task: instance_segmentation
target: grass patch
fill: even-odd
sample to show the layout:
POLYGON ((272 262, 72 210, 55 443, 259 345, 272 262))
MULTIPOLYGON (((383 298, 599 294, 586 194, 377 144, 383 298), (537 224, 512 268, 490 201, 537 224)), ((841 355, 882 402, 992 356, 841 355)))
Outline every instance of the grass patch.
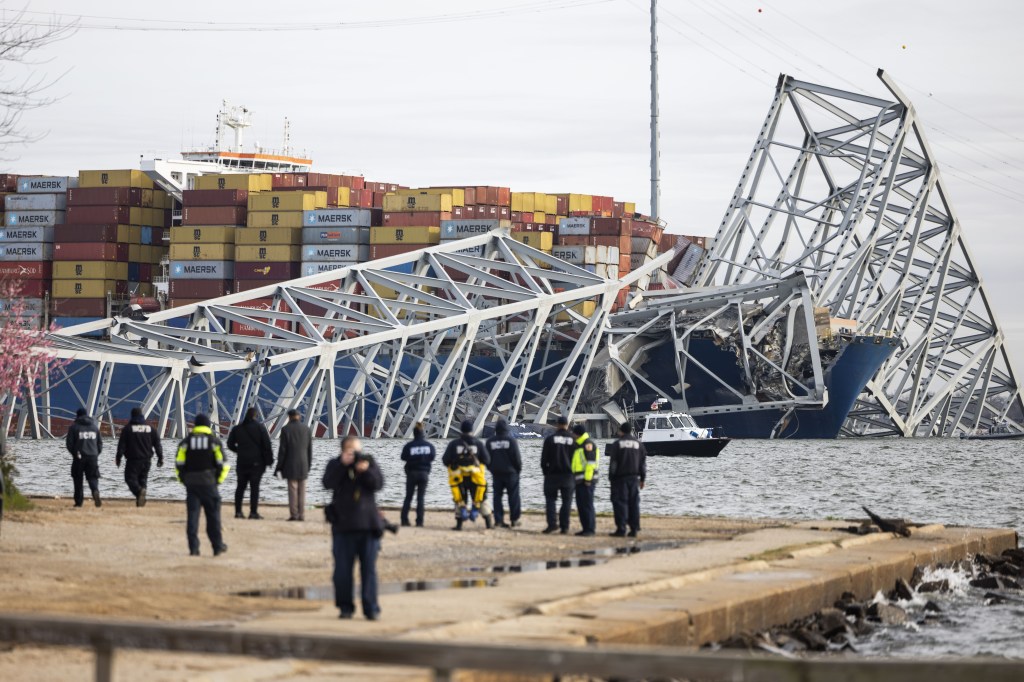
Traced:
POLYGON ((17 471, 13 458, 7 449, 0 442, 0 474, 3 484, 3 508, 4 512, 29 510, 33 508, 32 502, 22 494, 15 484, 15 479, 17 471))

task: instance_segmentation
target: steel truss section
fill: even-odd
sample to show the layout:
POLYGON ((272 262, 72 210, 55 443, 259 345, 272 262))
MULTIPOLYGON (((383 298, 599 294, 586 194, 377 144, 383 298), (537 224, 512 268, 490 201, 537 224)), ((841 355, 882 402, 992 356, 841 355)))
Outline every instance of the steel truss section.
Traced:
POLYGON ((192 415, 204 411, 217 423, 237 422, 251 405, 274 431, 282 426, 290 409, 298 409, 319 435, 355 433, 377 436, 406 436, 414 422, 423 422, 430 436, 451 434, 461 416, 475 418, 477 429, 495 411, 511 419, 545 419, 554 412, 572 413, 579 402, 582 382, 597 352, 607 319, 621 287, 647 283, 649 274, 672 257, 667 253, 624 279, 610 281, 511 239, 503 230, 484 235, 161 312, 138 319, 119 317, 61 330, 52 336, 56 356, 71 360, 39 393, 20 399, 18 435, 52 436, 53 420, 73 417, 50 409, 51 404, 79 403, 106 424, 138 405, 166 437, 182 436, 192 415), (469 396, 475 399, 460 415, 459 403, 469 396), (89 337, 100 331, 109 331, 109 340, 89 337), (58 390, 66 400, 49 400, 58 390))
POLYGON ((860 333, 890 335, 902 340, 898 349, 871 379, 843 427, 846 435, 946 436, 1007 420, 1012 428, 1020 429, 1024 411, 1003 334, 986 295, 933 155, 912 105, 883 71, 877 73, 893 98, 880 99, 781 77, 769 112, 714 241, 693 279, 694 286, 732 286, 801 273, 808 279, 815 306, 827 307, 833 317, 853 320, 860 333))

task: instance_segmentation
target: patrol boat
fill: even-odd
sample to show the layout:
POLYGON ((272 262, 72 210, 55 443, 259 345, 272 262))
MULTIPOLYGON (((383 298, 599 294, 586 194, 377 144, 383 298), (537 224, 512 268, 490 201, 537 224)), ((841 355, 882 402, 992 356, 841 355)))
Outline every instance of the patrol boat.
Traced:
POLYGON ((656 412, 647 415, 639 437, 648 455, 659 456, 716 457, 732 439, 713 436, 713 430, 699 427, 689 415, 679 412, 656 412))

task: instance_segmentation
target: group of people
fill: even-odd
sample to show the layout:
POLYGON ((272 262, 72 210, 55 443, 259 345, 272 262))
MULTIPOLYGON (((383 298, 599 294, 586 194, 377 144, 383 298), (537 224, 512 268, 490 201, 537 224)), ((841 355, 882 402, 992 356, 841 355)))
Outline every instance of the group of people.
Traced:
MULTIPOLYGON (((376 506, 376 495, 384 486, 383 474, 374 459, 363 454, 361 440, 353 435, 342 438, 339 456, 326 463, 322 484, 333 496, 323 512, 332 527, 336 603, 343 619, 354 615, 354 566, 359 560, 362 609, 368 620, 378 618, 376 562, 384 529, 393 530, 376 506)), ((462 530, 464 522, 484 518, 487 527, 518 527, 521 517, 520 476, 523 464, 518 444, 504 419, 496 422, 494 435, 484 441, 474 436, 473 421, 462 422, 459 436, 448 444, 442 457, 455 507, 455 530, 462 530), (488 471, 493 481, 493 508, 488 503, 488 471), (504 504, 507 497, 509 516, 506 524, 504 504)), ((567 417, 558 417, 555 432, 544 439, 540 462, 546 511, 545 534, 569 532, 574 499, 582 528, 577 535, 586 537, 596 535, 594 490, 599 478, 600 450, 581 424, 570 427, 567 417)), ((186 489, 187 524, 186 533, 191 556, 200 555, 198 532, 200 511, 206 515, 206 529, 215 557, 228 550, 222 535, 218 486, 226 480, 230 467, 208 416, 199 414, 175 453, 175 473, 186 489)), ((619 426, 619 438, 608 446, 608 473, 617 537, 636 536, 640 529, 640 492, 646 481, 646 452, 628 422, 619 426)), ((246 518, 242 511, 246 490, 250 495, 249 519, 261 519, 258 509, 261 480, 267 468, 275 464, 271 438, 252 407, 243 421, 230 430, 226 444, 236 455, 235 518, 246 518)), ((281 431, 275 474, 288 480, 289 521, 304 521, 306 483, 312 466, 312 432, 294 409, 281 431)), ((163 453, 157 431, 147 424, 141 409, 136 408, 119 436, 116 458, 117 467, 125 460, 125 480, 139 507, 144 506, 151 460, 156 456, 158 468, 163 466, 163 453)), ((72 458, 75 507, 84 504, 84 479, 88 482, 96 507, 102 504, 98 483, 102 438, 96 422, 80 409, 65 441, 72 458)), ((437 452, 419 423, 401 453, 406 475, 406 491, 400 522, 408 527, 414 501, 416 526, 424 526, 426 488, 437 452)))

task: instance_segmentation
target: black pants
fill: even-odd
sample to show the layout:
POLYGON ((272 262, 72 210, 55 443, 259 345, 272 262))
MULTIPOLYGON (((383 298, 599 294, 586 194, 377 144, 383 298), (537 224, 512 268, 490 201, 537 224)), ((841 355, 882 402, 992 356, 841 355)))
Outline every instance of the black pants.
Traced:
POLYGON ((596 532, 596 512, 594 502, 594 485, 589 485, 583 481, 576 481, 575 494, 577 509, 583 532, 596 532))
POLYGON ((354 562, 358 558, 360 566, 361 597, 363 613, 368 616, 376 616, 379 612, 376 560, 380 545, 379 539, 369 530, 359 532, 336 532, 332 534, 335 565, 333 577, 336 604, 342 613, 349 614, 354 613, 354 562))
POLYGON ((546 475, 544 479, 544 489, 547 523, 548 528, 558 527, 561 531, 567 531, 570 525, 572 505, 573 490, 575 482, 572 473, 568 474, 558 474, 546 475), (559 495, 561 499, 561 508, 556 511, 559 495))
POLYGON ((142 489, 147 488, 148 480, 151 464, 151 460, 148 458, 144 459, 126 459, 125 464, 124 479, 129 489, 134 496, 138 497, 142 489))
POLYGON ((615 478, 611 480, 611 500, 616 528, 617 531, 625 531, 627 524, 631 531, 640 531, 640 498, 639 479, 633 475, 627 477, 615 478))
POLYGON ((404 525, 409 523, 409 515, 414 495, 416 500, 416 524, 421 526, 424 522, 425 494, 429 478, 429 471, 409 470, 406 474, 406 492, 401 512, 401 521, 404 525))
POLYGON ((82 507, 84 500, 84 490, 83 479, 87 480, 91 491, 98 491, 98 481, 99 477, 98 462, 98 456, 83 456, 73 459, 71 470, 74 488, 74 502, 76 507, 82 507))
POLYGON ((504 522, 504 516, 503 497, 507 491, 511 523, 516 523, 521 515, 521 506, 519 473, 513 472, 504 474, 492 474, 494 491, 494 518, 496 523, 500 525, 504 522))
POLYGON ((198 532, 200 510, 204 511, 206 518, 206 532, 212 546, 215 551, 223 545, 220 512, 221 498, 216 484, 210 485, 186 485, 187 527, 187 538, 190 551, 198 551, 200 547, 198 532))
POLYGON ((239 467, 236 473, 237 477, 237 483, 234 500, 236 513, 241 513, 245 494, 247 487, 250 489, 250 515, 258 513, 258 509, 261 480, 265 472, 266 466, 243 468, 239 467))

